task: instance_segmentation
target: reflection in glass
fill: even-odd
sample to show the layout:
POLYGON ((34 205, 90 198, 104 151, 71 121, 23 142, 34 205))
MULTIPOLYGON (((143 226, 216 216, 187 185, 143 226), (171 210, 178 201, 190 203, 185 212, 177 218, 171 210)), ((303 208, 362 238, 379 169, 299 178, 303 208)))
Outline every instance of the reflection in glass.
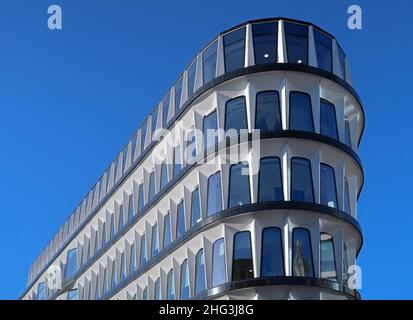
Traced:
POLYGON ((323 99, 321 99, 320 104, 320 133, 334 139, 338 140, 338 133, 336 116, 335 107, 333 104, 323 99))
POLYGON ((309 160, 301 158, 291 158, 291 201, 295 201, 314 202, 314 197, 312 180, 311 171, 311 165, 309 160))
POLYGON ((205 84, 215 78, 216 68, 217 54, 217 50, 218 42, 214 41, 208 48, 204 50, 202 54, 203 68, 203 84, 205 84))
POLYGON ((253 24, 252 27, 253 38, 254 48, 255 64, 277 63, 277 22, 271 22, 269 23, 263 23, 253 24))
POLYGON ((145 121, 141 128, 141 153, 142 153, 146 146, 146 142, 147 128, 148 124, 147 126, 147 121, 145 121))
POLYGON ((345 81, 346 79, 346 72, 345 61, 346 57, 344 53, 344 52, 341 47, 337 44, 338 53, 339 61, 339 68, 341 76, 345 81))
POLYGON ((327 71, 331 72, 332 70, 332 42, 331 38, 326 35, 318 30, 314 28, 313 30, 314 34, 314 39, 317 59, 317 63, 318 67, 327 71))
POLYGON ((145 232, 141 237, 140 254, 140 266, 141 266, 146 263, 147 259, 147 250, 146 241, 145 232))
POLYGON ((252 279, 254 276, 252 255, 252 251, 250 233, 249 231, 243 231, 235 234, 234 237, 233 262, 232 275, 232 281, 242 280, 247 279, 252 279))
POLYGON ((227 73, 235 70, 244 67, 245 45, 245 27, 241 28, 228 34, 223 37, 224 50, 225 68, 225 72, 227 73))
POLYGON ((168 182, 168 168, 165 160, 161 165, 161 188, 165 187, 168 182))
POLYGON ((256 121, 255 128, 260 130, 265 131, 281 130, 281 117, 279 101, 279 95, 277 91, 266 91, 262 92, 259 92, 256 97, 256 121))
POLYGON ((308 230, 303 228, 294 228, 293 231, 293 276, 301 276, 314 277, 313 262, 311 244, 311 239, 310 234, 308 230))
POLYGON ((320 203, 324 205, 334 208, 338 208, 337 194, 336 190, 335 175, 334 170, 331 166, 324 164, 320 164, 320 203))
POLYGON ((268 157, 266 158, 262 158, 260 162, 259 181, 259 191, 258 200, 259 202, 272 201, 281 201, 284 199, 283 196, 280 159, 277 157, 268 157))
POLYGON ((67 253, 67 259, 65 271, 65 277, 63 278, 67 279, 74 275, 77 271, 77 266, 78 262, 77 257, 77 248, 72 248, 74 249, 70 249, 67 253))
POLYGON ((345 140, 344 142, 347 146, 352 147, 351 144, 350 127, 349 121, 347 120, 345 120, 345 140))
POLYGON ((226 276, 225 257, 224 242, 224 238, 219 238, 221 239, 216 240, 213 245, 213 250, 212 273, 212 286, 216 286, 218 285, 226 282, 226 276))
POLYGON ((162 103, 162 114, 163 128, 166 128, 167 126, 168 121, 168 117, 170 101, 170 94, 168 93, 166 97, 164 99, 162 103))
POLYGON ((143 183, 140 183, 138 187, 138 213, 140 213, 141 212, 143 207, 144 207, 144 198, 143 183))
POLYGON ((288 62, 291 63, 308 64, 308 27, 303 25, 288 22, 284 22, 285 37, 286 41, 287 48, 288 62))
POLYGON ((226 103, 225 126, 225 131, 231 129, 235 129, 239 135, 241 129, 248 129, 247 123, 246 106, 245 97, 241 96, 230 100, 226 103))
POLYGON ((270 227, 264 229, 262 233, 262 255, 261 272, 261 276, 265 277, 274 276, 280 276, 284 275, 283 254, 282 243, 281 230, 276 227, 270 227))
POLYGON ((178 176, 179 172, 181 171, 182 165, 180 150, 180 145, 177 145, 174 149, 174 161, 173 172, 173 176, 174 178, 178 176))
POLYGON ((249 180, 248 165, 247 161, 242 163, 236 164, 231 166, 230 169, 229 197, 229 208, 246 204, 250 204, 250 191, 249 180))
POLYGON ((298 130, 303 131, 314 132, 314 129, 312 113, 311 100, 309 95, 305 93, 301 92, 290 92, 290 130, 298 130))
POLYGON ((37 295, 37 300, 45 300, 45 282, 41 282, 38 284, 37 295))
POLYGON ((335 280, 337 279, 337 275, 335 259, 334 243, 331 235, 326 233, 320 233, 320 260, 321 274, 321 278, 327 278, 325 279, 335 280))
POLYGON ((349 184, 347 179, 345 177, 344 194, 344 209, 343 211, 349 214, 351 213, 350 210, 350 206, 349 189, 349 184))

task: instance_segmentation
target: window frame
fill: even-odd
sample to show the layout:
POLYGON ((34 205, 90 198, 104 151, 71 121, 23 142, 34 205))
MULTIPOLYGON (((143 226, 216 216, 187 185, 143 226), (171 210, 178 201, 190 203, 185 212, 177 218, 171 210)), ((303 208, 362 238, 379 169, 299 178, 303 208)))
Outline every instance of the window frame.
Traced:
POLYGON ((264 247, 264 232, 267 230, 275 229, 279 231, 280 242, 281 248, 281 259, 282 269, 282 273, 281 277, 286 275, 285 268, 284 251, 283 244, 284 244, 283 240, 283 236, 281 228, 277 226, 267 226, 269 227, 264 227, 261 232, 261 260, 260 273, 261 277, 270 277, 268 276, 264 276, 263 273, 263 267, 264 247))
POLYGON ((267 160, 269 159, 274 160, 278 160, 279 164, 279 170, 281 186, 281 196, 283 200, 274 200, 277 201, 285 201, 284 192, 284 188, 282 172, 282 164, 281 160, 279 156, 267 156, 260 158, 260 169, 258 174, 258 178, 257 197, 257 203, 268 202, 266 201, 262 201, 260 200, 261 188, 261 164, 263 160, 267 160))
POLYGON ((289 102, 288 109, 288 119, 289 123, 288 124, 288 130, 295 131, 306 132, 315 133, 314 119, 312 102, 311 99, 311 94, 301 91, 294 90, 289 92, 289 99, 288 104, 289 102), (310 113, 311 117, 312 131, 300 130, 295 129, 291 129, 291 114, 292 116, 291 107, 291 95, 295 93, 303 94, 307 96, 308 96, 310 105, 310 113))
POLYGON ((224 34, 222 34, 222 43, 224 62, 223 66, 224 68, 224 74, 245 68, 245 58, 246 54, 245 53, 247 44, 246 37, 247 32, 246 27, 245 25, 230 31, 224 34), (243 56, 242 60, 243 62, 241 67, 231 70, 227 70, 226 56, 226 52, 225 36, 227 36, 235 32, 237 32, 241 30, 245 31, 244 32, 243 49, 243 56))
POLYGON ((285 44, 287 63, 295 64, 308 65, 309 65, 309 59, 310 55, 309 48, 310 44, 309 33, 309 26, 295 21, 285 21, 284 19, 283 24, 283 35, 285 40, 285 44), (285 26, 287 24, 293 24, 303 26, 307 28, 307 46, 306 55, 307 60, 306 63, 302 62, 302 63, 295 62, 291 62, 290 59, 288 47, 290 47, 288 45, 287 34, 285 26))
POLYGON ((313 26, 313 32, 314 48, 316 53, 315 57, 316 57, 317 64, 317 68, 324 70, 328 72, 333 73, 333 63, 334 65, 333 58, 333 38, 322 30, 318 28, 313 26), (320 67, 319 64, 317 53, 317 44, 316 46, 317 41, 316 38, 315 33, 314 31, 318 32, 324 36, 329 38, 331 42, 331 50, 330 54, 331 64, 331 69, 329 70, 325 69, 320 67))
POLYGON ((320 254, 319 252, 320 260, 320 278, 329 280, 333 281, 337 281, 338 279, 338 274, 336 254, 335 246, 334 242, 334 238, 330 233, 326 232, 320 232, 320 254), (333 254, 334 262, 334 267, 336 275, 335 277, 329 277, 331 278, 326 277, 322 277, 323 270, 322 265, 321 242, 322 243, 323 240, 321 238, 323 234, 328 236, 331 238, 323 241, 331 241, 333 254))
POLYGON ((206 217, 209 217, 214 215, 223 210, 224 205, 223 204, 222 184, 222 179, 221 170, 217 170, 217 171, 210 175, 207 180, 207 184, 206 207, 206 217), (221 209, 212 213, 209 213, 209 202, 210 190, 209 181, 211 180, 209 179, 219 173, 220 192, 220 204, 221 209))
POLYGON ((281 107, 280 99, 280 95, 278 90, 264 90, 262 91, 256 92, 255 99, 255 114, 254 125, 254 129, 257 130, 257 124, 258 116, 257 118, 258 112, 258 98, 259 94, 266 93, 275 93, 277 94, 278 104, 278 114, 280 121, 280 126, 281 128, 277 130, 263 130, 264 132, 281 131, 283 130, 282 122, 281 107))
POLYGON ((231 264, 232 262, 231 281, 232 281, 236 281, 254 279, 255 278, 254 273, 254 258, 253 254, 252 245, 251 232, 248 230, 241 230, 234 233, 233 238, 232 259, 231 264), (248 233, 249 239, 249 249, 251 256, 250 261, 251 259, 252 271, 252 276, 251 278, 241 279, 236 279, 234 280, 235 268, 235 262, 234 264, 235 258, 235 247, 236 243, 235 239, 238 234, 242 234, 240 233, 248 233))
MULTIPOLYGON (((234 129, 238 131, 243 130, 249 130, 248 125, 247 106, 245 95, 241 95, 230 99, 225 102, 224 116, 224 129, 225 133, 230 129, 234 129), (233 101, 241 98, 243 99, 244 105, 244 111, 246 128, 227 128, 228 112, 228 104, 233 101)), ((240 134, 240 132, 237 133, 240 134)))
POLYGON ((240 161, 240 162, 230 165, 229 170, 228 190, 228 209, 237 207, 251 204, 252 199, 251 198, 251 194, 250 177, 249 162, 247 161, 240 161), (233 176, 232 168, 236 166, 241 166, 245 165, 246 163, 248 167, 247 183, 248 187, 248 203, 244 203, 240 205, 238 204, 234 206, 231 206, 231 202, 232 202, 231 198, 232 174, 233 176))
POLYGON ((328 137, 337 141, 339 141, 339 135, 337 118, 337 114, 335 105, 331 102, 324 98, 320 98, 320 134, 324 136, 328 137), (328 105, 333 108, 334 112, 335 130, 336 138, 334 138, 325 134, 321 132, 322 130, 322 117, 321 115, 322 103, 328 105))
POLYGON ((312 191, 312 198, 313 198, 312 202, 308 202, 304 201, 304 202, 309 203, 315 203, 314 181, 313 180, 312 165, 311 160, 304 157, 291 157, 290 162, 290 201, 299 202, 296 200, 291 200, 292 190, 293 187, 292 182, 292 164, 294 159, 304 160, 309 163, 310 176, 312 191))
POLYGON ((320 162, 320 204, 323 205, 327 206, 331 208, 339 210, 339 205, 337 187, 337 181, 336 177, 335 168, 332 166, 326 163, 322 162, 320 162), (322 165, 331 169, 333 174, 335 198, 336 203, 336 207, 331 207, 327 205, 329 204, 322 204, 321 198, 322 188, 321 169, 322 165))
POLYGON ((292 242, 292 251, 291 270, 291 275, 297 277, 315 277, 315 270, 314 265, 315 267, 313 249, 312 242, 311 231, 308 229, 304 227, 295 227, 291 230, 292 236, 291 234, 292 242), (306 275, 304 276, 298 276, 294 275, 294 259, 295 255, 294 251, 295 241, 295 235, 294 231, 298 229, 303 230, 304 230, 308 233, 308 237, 310 250, 311 257, 312 271, 313 275, 311 276, 306 275))
POLYGON ((261 65, 274 64, 278 63, 278 39, 279 35, 278 33, 280 20, 275 20, 273 21, 266 21, 254 23, 251 24, 251 30, 252 44, 254 56, 254 65, 261 65), (275 24, 275 30, 273 36, 274 34, 275 40, 275 57, 274 62, 261 63, 257 63, 255 36, 254 35, 254 25, 261 25, 266 24, 275 24))
POLYGON ((221 237, 217 239, 212 243, 212 262, 211 267, 212 265, 211 282, 211 287, 213 287, 221 285, 227 282, 227 271, 226 273, 227 267, 225 244, 225 240, 224 237, 221 237), (215 270, 214 271, 215 263, 214 265, 215 259, 215 251, 214 251, 216 243, 217 244, 219 244, 218 241, 222 241, 223 243, 224 249, 223 260, 223 264, 224 276, 223 274, 224 281, 220 283, 215 284, 214 282, 214 278, 215 270))

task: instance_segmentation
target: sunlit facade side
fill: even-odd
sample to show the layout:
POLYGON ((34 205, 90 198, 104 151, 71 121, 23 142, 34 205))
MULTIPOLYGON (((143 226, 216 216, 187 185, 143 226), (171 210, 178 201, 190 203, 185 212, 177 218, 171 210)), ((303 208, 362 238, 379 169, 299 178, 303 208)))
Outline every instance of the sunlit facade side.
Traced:
POLYGON ((246 22, 223 32, 200 51, 144 122, 126 146, 31 266, 27 288, 21 299, 169 299, 359 299, 359 293, 349 285, 349 266, 354 266, 363 242, 361 228, 357 220, 357 200, 362 188, 364 177, 358 150, 364 127, 364 113, 360 99, 352 86, 347 57, 333 36, 310 23, 282 18, 274 18, 246 22), (236 153, 238 160, 229 162, 226 155, 236 153), (208 137, 209 132, 218 132, 216 136, 208 137))

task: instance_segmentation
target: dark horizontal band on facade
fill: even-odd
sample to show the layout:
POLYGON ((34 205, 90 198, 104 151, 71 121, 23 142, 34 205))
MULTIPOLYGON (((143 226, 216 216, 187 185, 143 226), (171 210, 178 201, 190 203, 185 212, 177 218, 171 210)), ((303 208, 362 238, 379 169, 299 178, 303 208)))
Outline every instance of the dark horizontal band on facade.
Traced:
MULTIPOLYGON (((101 299, 105 299, 109 298, 124 288, 162 260, 201 232, 215 224, 228 218, 243 214, 247 214, 252 212, 267 211, 271 210, 275 211, 280 210, 297 210, 315 212, 327 215, 341 220, 348 223, 356 229, 360 236, 361 242, 356 254, 357 256, 364 243, 361 226, 358 221, 348 214, 340 210, 323 205, 314 203, 291 201, 274 201, 272 202, 253 203, 223 210, 202 220, 196 225, 187 230, 180 239, 177 239, 166 248, 162 249, 158 254, 151 258, 141 267, 127 277, 123 283, 107 292, 101 299)), ((58 295, 71 289, 76 279, 94 263, 104 252, 101 252, 77 272, 74 277, 70 279, 63 284, 63 292, 59 292, 58 295)), ((110 247, 119 239, 120 235, 109 242, 106 247, 110 247)), ((130 229, 129 224, 126 229, 130 229)), ((132 225, 135 223, 132 221, 132 225)))
MULTIPOLYGON (((154 197, 146 203, 140 215, 135 215, 127 224, 123 231, 119 232, 113 239, 115 241, 129 230, 129 222, 133 224, 142 217, 176 184, 183 179, 185 175, 195 167, 199 166, 199 162, 215 153, 234 145, 234 138, 227 137, 226 140, 219 142, 200 153, 197 157, 194 164, 188 164, 180 172, 177 177, 173 178, 165 185, 164 189, 160 190, 154 197)), ((300 131, 281 130, 279 131, 270 131, 260 133, 260 140, 282 138, 290 138, 303 139, 315 141, 327 144, 344 152, 354 159, 359 166, 363 177, 361 186, 358 192, 359 197, 364 183, 364 176, 363 169, 360 158, 355 151, 343 143, 339 141, 320 134, 310 132, 300 131)), ((120 179, 110 193, 106 195, 104 200, 97 206, 89 216, 78 228, 67 241, 67 243, 73 240, 90 221, 94 216, 103 206, 106 202, 119 188, 126 179, 131 175, 134 170, 144 159, 136 163, 129 168, 127 173, 120 179)), ((65 251, 66 245, 61 248, 43 269, 22 295, 23 297, 41 275, 48 268, 61 252, 65 251)), ((107 250, 112 241, 109 241, 98 253, 103 252, 107 250)), ((248 135, 248 141, 252 141, 253 136, 250 132, 248 135)), ((357 220, 353 220, 358 224, 357 220)))
POLYGON ((314 287, 322 289, 334 290, 335 292, 344 294, 353 299, 361 300, 361 295, 357 290, 351 289, 335 281, 319 278, 288 276, 278 276, 276 277, 264 277, 228 282, 218 286, 208 289, 193 297, 194 300, 209 299, 226 294, 230 294, 232 291, 258 287, 277 286, 293 286, 314 287))

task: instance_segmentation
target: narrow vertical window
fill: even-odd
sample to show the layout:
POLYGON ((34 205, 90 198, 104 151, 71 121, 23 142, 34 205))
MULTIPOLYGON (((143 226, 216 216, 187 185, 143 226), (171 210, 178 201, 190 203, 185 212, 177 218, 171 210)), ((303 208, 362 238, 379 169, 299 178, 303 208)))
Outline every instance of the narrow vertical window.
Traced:
POLYGON ((241 28, 228 34, 223 37, 224 52, 225 66, 225 72, 227 73, 244 67, 245 47, 245 27, 241 28))
POLYGON ((346 244, 343 241, 343 251, 342 272, 343 284, 347 286, 348 286, 349 272, 349 268, 348 257, 348 253, 346 244))
MULTIPOLYGON (((106 230, 107 222, 104 222, 102 225, 102 236, 101 247, 104 247, 107 241, 106 236, 106 230)), ((82 255, 80 254, 79 256, 81 257, 82 255)))
POLYGON ((305 93, 301 92, 290 92, 290 130, 298 130, 303 131, 314 132, 313 118, 312 113, 311 100, 309 95, 305 93))
POLYGON ((240 133, 242 129, 248 129, 247 123, 246 104, 244 95, 231 100, 227 101, 225 111, 225 132, 231 129, 236 130, 237 134, 241 134, 240 133))
POLYGON ((252 279, 254 276, 252 254, 252 250, 250 232, 248 231, 243 231, 235 234, 234 237, 233 262, 232 273, 232 281, 242 280, 247 279, 252 279))
POLYGON ((205 150, 206 149, 218 143, 217 122, 217 114, 215 110, 208 115, 204 117, 203 122, 203 134, 204 142, 203 146, 205 150))
POLYGON ((269 23, 265 23, 253 24, 252 27, 253 40, 254 48, 255 64, 260 64, 277 63, 277 30, 278 22, 271 22, 269 23))
POLYGON ((177 207, 177 218, 176 235, 176 239, 180 238, 185 232, 185 214, 184 203, 182 199, 178 204, 177 207))
POLYGON ((167 295, 166 299, 169 300, 175 300, 175 291, 174 276, 174 272, 172 267, 171 269, 167 275, 167 295))
POLYGON ((155 282, 154 289, 154 300, 159 300, 163 299, 161 297, 161 287, 160 278, 157 278, 155 282))
POLYGON ((133 198, 133 194, 131 194, 130 196, 129 194, 128 201, 128 221, 130 221, 133 217, 135 213, 134 208, 133 198))
POLYGON ((157 130, 158 116, 158 109, 157 107, 153 113, 152 112, 151 119, 151 136, 153 142, 155 139, 155 131, 157 130))
POLYGON ((45 300, 45 282, 41 282, 38 284, 37 293, 37 300, 45 300))
POLYGON ((191 226, 193 226, 201 220, 200 201, 199 193, 199 189, 198 187, 192 192, 191 211, 191 226))
POLYGON ((351 142, 350 125, 349 120, 346 119, 345 122, 345 135, 344 139, 345 139, 344 143, 351 148, 352 147, 351 142))
POLYGON ((180 294, 180 299, 182 300, 186 300, 190 298, 189 276, 189 275, 187 258, 182 262, 181 267, 181 275, 180 294))
POLYGON ((75 247, 74 249, 70 249, 67 254, 67 259, 65 271, 65 277, 63 278, 67 279, 73 276, 77 271, 77 262, 78 264, 77 255, 77 250, 75 247))
POLYGON ((144 206, 144 196, 143 183, 142 183, 138 185, 138 213, 141 213, 144 206))
POLYGON ((314 276, 313 261, 313 257, 312 253, 310 232, 306 229, 302 228, 294 228, 293 231, 293 276, 315 277, 314 276))
POLYGON ((314 28, 313 30, 314 34, 315 48, 316 49, 317 63, 318 68, 320 68, 330 72, 332 71, 332 42, 331 38, 314 28))
POLYGON ((346 79, 346 70, 345 61, 346 57, 343 50, 342 49, 337 42, 338 55, 339 59, 339 68, 341 76, 345 81, 346 79))
POLYGON ((125 252, 122 252, 121 255, 121 264, 120 268, 121 272, 121 282, 124 282, 127 276, 127 269, 125 252))
POLYGON ((173 176, 174 178, 177 177, 180 172, 182 168, 182 164, 180 150, 180 145, 177 145, 174 149, 174 161, 173 172, 173 176))
POLYGON ((209 47, 202 52, 203 70, 203 84, 207 83, 215 78, 216 71, 217 51, 218 42, 214 41, 209 47))
POLYGON ((152 200, 156 193, 155 184, 155 174, 153 170, 149 175, 149 200, 152 200))
POLYGON ((321 204, 326 205, 333 208, 338 208, 337 194, 334 169, 330 166, 325 164, 320 164, 320 192, 321 204))
POLYGON ((108 274, 107 268, 104 269, 103 278, 103 295, 105 295, 108 291, 108 279, 107 272, 108 274))
POLYGON ((158 232, 158 227, 157 223, 155 223, 152 228, 152 232, 151 249, 151 257, 153 257, 158 253, 159 249, 158 232))
POLYGON ((338 133, 336 116, 335 107, 333 104, 323 99, 321 99, 320 104, 320 133, 334 139, 338 140, 338 133))
POLYGON ((162 103, 162 116, 163 128, 166 128, 168 123, 169 118, 168 120, 170 102, 170 93, 168 93, 166 97, 164 99, 162 103))
POLYGON ((350 208, 350 203, 349 190, 349 186, 348 181, 345 177, 344 194, 344 209, 343 211, 349 214, 351 213, 350 208))
POLYGON ((256 100, 256 119, 255 128, 263 131, 267 131, 282 130, 281 123, 281 117, 279 99, 279 95, 277 91, 266 91, 257 93, 256 100))
POLYGON ((141 128, 141 152, 142 154, 146 146, 146 137, 147 133, 148 121, 145 121, 141 128))
POLYGON ((261 159, 260 163, 259 180, 259 187, 258 200, 259 202, 274 201, 283 201, 284 197, 283 196, 282 184, 281 171, 280 159, 277 157, 267 157, 261 159))
POLYGON ((195 274, 195 296, 206 289, 205 264, 204 253, 203 249, 200 249, 196 255, 195 274))
POLYGON ((123 212, 124 206, 122 203, 119 207, 119 213, 118 228, 118 232, 122 230, 124 226, 124 221, 123 212))
POLYGON ((197 64, 197 60, 195 59, 194 61, 188 69, 188 100, 191 98, 194 92, 195 83, 196 69, 197 64))
POLYGON ((117 265, 116 261, 114 261, 112 262, 113 266, 112 272, 111 287, 112 289, 116 287, 118 282, 117 275, 118 274, 117 269, 117 265))
POLYGON ((130 269, 129 267, 130 273, 132 273, 137 270, 136 259, 136 254, 135 243, 132 243, 130 250, 130 269))
POLYGON ((164 227, 163 242, 163 246, 164 248, 168 246, 171 242, 171 217, 169 212, 165 215, 164 220, 164 227))
POLYGON ((312 177, 311 170, 311 164, 309 160, 301 158, 291 158, 291 201, 314 202, 314 197, 312 177))
POLYGON ((287 49, 288 61, 289 63, 308 64, 308 27, 303 25, 288 22, 284 22, 285 37, 286 41, 287 49))
POLYGON ((149 298, 148 287, 146 286, 143 291, 143 300, 149 300, 149 298))
POLYGON ((111 223, 110 221, 111 225, 110 234, 111 239, 113 239, 116 233, 115 228, 115 214, 112 214, 111 217, 111 223))
POLYGON ((179 80, 176 82, 175 87, 175 114, 177 114, 179 109, 181 108, 181 97, 182 91, 183 77, 181 76, 179 80))
POLYGON ((250 195, 249 176, 248 165, 247 161, 242 163, 236 164, 231 166, 230 169, 229 195, 229 208, 236 207, 234 206, 239 206, 250 203, 250 195))
POLYGON ((207 216, 213 215, 214 214, 222 210, 222 203, 221 180, 221 175, 219 171, 209 177, 208 179, 207 202, 207 216))
POLYGON ((146 239, 145 232, 141 237, 140 254, 140 266, 144 265, 146 263, 147 259, 147 254, 146 239))
POLYGON ((165 187, 168 182, 168 168, 165 160, 161 165, 161 188, 165 187))
POLYGON ((225 255, 224 242, 224 238, 219 238, 221 239, 216 240, 213 245, 213 250, 212 273, 212 286, 216 286, 222 284, 226 282, 226 272, 225 255))
POLYGON ((100 294, 99 279, 99 275, 96 276, 95 292, 95 300, 99 300, 100 298, 100 294))
POLYGON ((331 235, 326 233, 320 233, 320 256, 321 278, 336 280, 337 279, 337 275, 335 257, 334 244, 333 239, 331 235))
POLYGON ((263 230, 262 235, 261 274, 262 277, 280 276, 284 276, 284 269, 283 254, 282 243, 281 230, 276 227, 270 227, 263 230))

